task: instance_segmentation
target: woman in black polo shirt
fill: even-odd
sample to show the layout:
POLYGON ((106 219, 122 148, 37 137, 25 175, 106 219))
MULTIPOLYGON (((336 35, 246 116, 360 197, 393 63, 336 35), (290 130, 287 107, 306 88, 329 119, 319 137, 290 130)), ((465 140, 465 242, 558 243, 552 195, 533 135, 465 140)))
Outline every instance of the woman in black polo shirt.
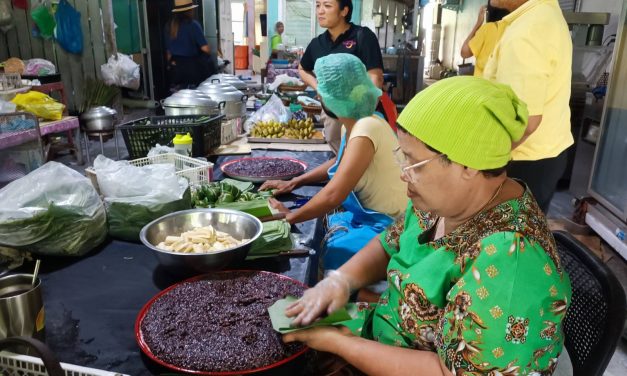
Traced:
MULTIPOLYGON (((369 76, 375 85, 381 89, 383 82, 383 61, 377 37, 370 29, 351 23, 350 20, 352 15, 353 5, 351 0, 316 0, 316 14, 320 26, 328 30, 311 40, 300 62, 299 71, 302 80, 316 90, 317 86, 316 76, 312 73, 317 59, 335 53, 348 53, 357 56, 366 67, 369 76)), ((324 124, 325 138, 337 155, 341 137, 341 124, 334 115, 323 111, 321 119, 324 124)))

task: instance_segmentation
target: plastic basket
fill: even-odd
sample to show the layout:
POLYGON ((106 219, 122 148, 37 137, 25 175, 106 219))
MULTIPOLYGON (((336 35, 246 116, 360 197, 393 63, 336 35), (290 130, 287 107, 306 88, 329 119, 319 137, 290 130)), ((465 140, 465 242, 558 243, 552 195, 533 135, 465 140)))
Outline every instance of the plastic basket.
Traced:
MULTIPOLYGON (((0 375, 7 376, 46 376, 48 375, 41 359, 35 357, 10 353, 3 350, 0 354, 0 375)), ((124 374, 83 367, 65 363, 60 363, 61 367, 65 372, 65 376, 128 376, 124 374)))
POLYGON ((193 157, 204 157, 208 155, 211 148, 219 146, 221 141, 221 120, 223 115, 213 116, 188 116, 152 116, 133 121, 119 126, 123 136, 130 158, 135 159, 146 157, 150 149, 157 144, 166 145, 171 145, 172 140, 177 133, 190 133, 193 139, 192 152, 193 157))
POLYGON ((0 91, 5 91, 17 89, 22 88, 21 77, 19 73, 0 73, 0 91))
MULTIPOLYGON (((139 166, 137 167, 153 164, 163 163, 174 164, 176 175, 184 177, 189 181, 191 187, 193 187, 208 183, 212 180, 213 174, 213 163, 199 160, 174 153, 167 153, 154 156, 137 159, 128 161, 130 165, 139 166)), ((85 173, 96 189, 100 194, 96 172, 93 168, 90 167, 85 169, 85 173)))

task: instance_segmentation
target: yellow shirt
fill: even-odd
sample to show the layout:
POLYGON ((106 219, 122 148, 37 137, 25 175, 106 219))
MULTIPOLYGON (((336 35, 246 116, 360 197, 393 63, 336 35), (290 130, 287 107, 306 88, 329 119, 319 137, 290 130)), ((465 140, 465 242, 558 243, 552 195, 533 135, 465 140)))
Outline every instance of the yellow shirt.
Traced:
POLYGON ((359 137, 367 137, 372 143, 375 149, 374 158, 358 182, 354 190, 363 207, 372 210, 394 217, 404 213, 407 205, 406 184, 400 179, 401 173, 400 168, 396 162, 393 152, 399 145, 397 138, 390 126, 384 120, 377 116, 372 116, 358 120, 350 133, 347 144, 350 148, 350 140, 359 137))
POLYGON ((518 96, 528 104, 529 115, 542 115, 542 121, 537 130, 530 135, 524 143, 512 151, 512 159, 517 160, 536 160, 554 157, 573 144, 573 137, 570 130, 570 113, 569 104, 571 85, 572 45, 570 34, 557 0, 530 0, 501 20, 505 23, 506 28, 502 36, 485 67, 483 77, 493 81, 510 85, 518 96))
POLYGON ((501 22, 488 22, 481 26, 476 32, 469 42, 469 46, 475 58, 475 63, 474 76, 483 77, 483 71, 489 57, 502 35, 505 28, 501 22))

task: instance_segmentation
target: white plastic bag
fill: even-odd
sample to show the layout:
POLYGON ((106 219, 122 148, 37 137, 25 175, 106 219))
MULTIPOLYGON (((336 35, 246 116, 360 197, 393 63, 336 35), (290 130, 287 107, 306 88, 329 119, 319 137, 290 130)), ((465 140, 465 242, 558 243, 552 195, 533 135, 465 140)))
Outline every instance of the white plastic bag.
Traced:
POLYGON ((292 115, 291 111, 285 106, 280 98, 273 94, 263 106, 247 119, 244 125, 245 132, 250 132, 253 126, 258 122, 276 121, 280 123, 286 123, 291 119, 292 115))
POLYGON ((130 56, 119 53, 118 52, 116 60, 115 56, 111 56, 106 64, 101 65, 101 74, 104 82, 108 85, 112 85, 129 88, 135 90, 139 88, 140 84, 140 67, 130 57, 130 56))
POLYGON ((290 76, 286 74, 282 74, 277 76, 276 76, 275 80, 268 86, 270 90, 274 91, 282 84, 288 85, 299 86, 304 84, 300 79, 290 76))
MULTIPOLYGON (((1 99, 0 100, 0 114, 9 113, 11 113, 16 111, 16 106, 14 103, 5 101, 1 99)), ((1 130, 0 132, 1 134, 1 130)))
POLYGON ((100 190, 104 197, 104 201, 107 214, 109 233, 112 237, 130 241, 138 241, 140 232, 143 226, 164 215, 177 211, 191 209, 191 195, 188 182, 185 178, 176 176, 174 164, 153 164, 139 167, 132 165, 125 161, 114 161, 103 156, 99 155, 94 162, 94 166, 100 190))
POLYGON ((26 176, 10 183, 0 191, 0 245, 43 255, 68 256, 78 256, 86 253, 101 243, 106 237, 107 232, 105 211, 98 194, 88 179, 79 173, 64 165, 56 162, 49 162, 26 176))
POLYGON ((175 148, 163 145, 157 144, 152 148, 148 151, 147 157, 153 157, 158 155, 172 153, 176 153, 175 148))

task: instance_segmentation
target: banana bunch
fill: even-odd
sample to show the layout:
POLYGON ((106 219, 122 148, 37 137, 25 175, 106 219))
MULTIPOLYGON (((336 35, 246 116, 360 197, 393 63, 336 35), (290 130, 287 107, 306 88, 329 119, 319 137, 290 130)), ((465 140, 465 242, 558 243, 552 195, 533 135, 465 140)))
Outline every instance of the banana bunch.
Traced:
POLYGON ((303 120, 299 120, 293 119, 289 120, 286 126, 285 135, 286 138, 299 139, 311 139, 315 133, 314 129, 313 120, 310 118, 303 120))
POLYGON ((251 136, 261 138, 282 138, 285 134, 285 129, 284 124, 278 122, 273 120, 274 121, 257 122, 251 130, 251 136))
POLYGON ((287 122, 289 123, 280 123, 276 121, 257 122, 251 131, 251 137, 268 138, 279 138, 302 139, 311 139, 315 133, 313 121, 310 117, 304 120, 300 120, 292 119, 287 122))

